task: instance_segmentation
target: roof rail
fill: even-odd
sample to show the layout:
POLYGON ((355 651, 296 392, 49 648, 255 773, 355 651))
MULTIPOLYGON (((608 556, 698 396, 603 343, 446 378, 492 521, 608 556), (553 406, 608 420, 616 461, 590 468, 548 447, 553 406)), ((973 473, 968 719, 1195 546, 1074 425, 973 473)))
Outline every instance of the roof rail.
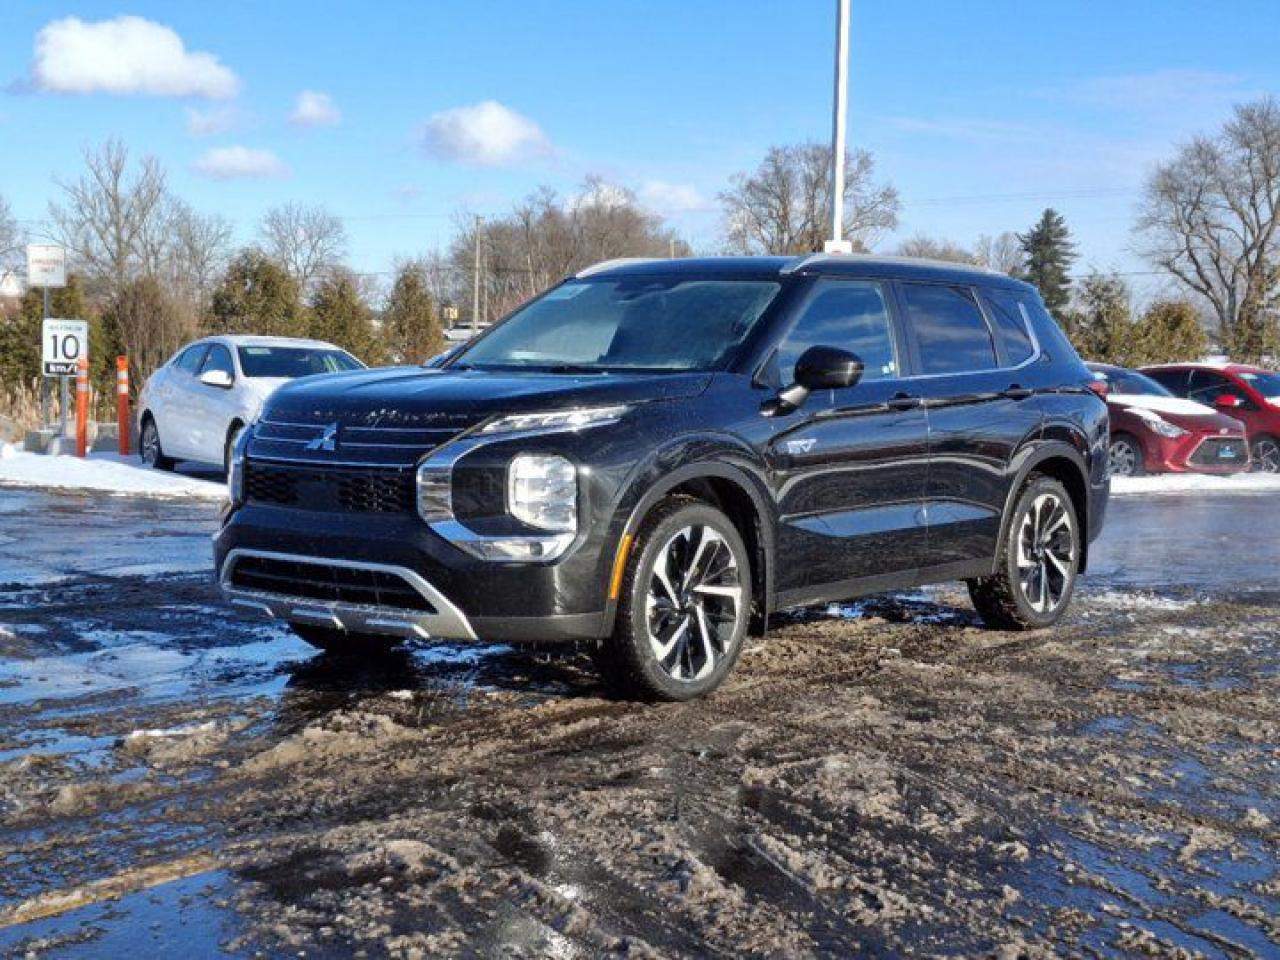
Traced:
POLYGON ((659 258, 623 257, 599 262, 582 269, 570 276, 575 279, 585 278, 609 269, 626 265, 657 262, 659 258))
POLYGON ((796 258, 779 272, 785 275, 796 273, 806 268, 817 264, 847 262, 854 260, 878 263, 907 265, 914 264, 980 273, 987 275, 1001 275, 999 271, 987 267, 971 264, 927 258, 859 253, 845 254, 819 252, 796 258))

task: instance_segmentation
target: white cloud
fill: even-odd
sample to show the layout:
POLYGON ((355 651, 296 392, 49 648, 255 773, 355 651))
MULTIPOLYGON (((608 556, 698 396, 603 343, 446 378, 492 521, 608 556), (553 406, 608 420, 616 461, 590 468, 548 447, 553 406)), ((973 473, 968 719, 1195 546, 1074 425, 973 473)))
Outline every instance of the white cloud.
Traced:
POLYGON ((256 149, 237 145, 210 149, 193 165, 196 172, 211 179, 222 180, 238 178, 286 177, 290 171, 274 152, 264 149, 256 149))
POLYGON ((640 199, 648 206, 662 212, 687 212, 705 209, 709 206, 708 202, 692 184, 672 183, 656 179, 644 181, 640 189, 640 199))
POLYGON ((51 21, 36 35, 31 80, 37 90, 58 93, 144 94, 162 96, 197 96, 215 99, 232 98, 239 90, 239 79, 211 53, 187 50, 181 37, 169 27, 135 16, 120 16, 115 19, 89 23, 74 17, 51 21))
POLYGON ((239 119, 239 112, 234 106, 222 106, 206 110, 190 107, 185 110, 187 132, 195 137, 213 136, 227 132, 235 126, 239 119))
POLYGON ((440 158, 474 166, 503 166, 550 153, 551 143, 537 123, 497 102, 490 100, 436 113, 427 120, 422 129, 422 142, 427 151, 440 158))
POLYGON ((288 121, 295 126, 302 127, 331 126, 336 125, 341 122, 341 113, 328 94, 304 89, 299 95, 294 109, 288 121))

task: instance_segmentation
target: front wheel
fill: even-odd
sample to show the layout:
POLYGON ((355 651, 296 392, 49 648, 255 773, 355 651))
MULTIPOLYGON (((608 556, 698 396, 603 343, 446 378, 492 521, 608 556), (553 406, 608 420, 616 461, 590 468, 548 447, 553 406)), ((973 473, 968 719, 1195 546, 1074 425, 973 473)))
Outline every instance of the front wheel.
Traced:
POLYGON ((1055 623, 1066 610, 1075 587, 1082 550, 1081 531, 1073 502, 1062 483, 1045 476, 1035 476, 1026 485, 1017 500, 999 553, 997 571, 994 575, 968 581, 969 592, 975 607, 987 625, 998 629, 1023 630, 1047 627, 1055 623))
POLYGON ((1274 473, 1280 473, 1280 441, 1270 436, 1262 436, 1254 441, 1251 448, 1251 455, 1252 469, 1257 472, 1274 473))
POLYGON ((1111 441, 1109 451, 1109 468, 1111 476, 1132 477, 1141 476, 1144 472, 1144 462, 1141 446, 1135 438, 1126 434, 1118 434, 1111 441))
POLYGON ((295 634, 312 646, 336 656, 347 657, 361 656, 372 657, 381 655, 394 648, 399 643, 396 638, 383 635, 354 633, 334 628, 310 624, 291 623, 290 627, 295 634))
POLYGON ((746 635, 752 598, 750 560, 742 538, 728 517, 711 505, 679 496, 660 503, 646 519, 637 536, 623 574, 621 599, 614 633, 597 652, 597 662, 607 681, 622 695, 636 699, 682 701, 702 696, 719 686, 735 664, 746 635))

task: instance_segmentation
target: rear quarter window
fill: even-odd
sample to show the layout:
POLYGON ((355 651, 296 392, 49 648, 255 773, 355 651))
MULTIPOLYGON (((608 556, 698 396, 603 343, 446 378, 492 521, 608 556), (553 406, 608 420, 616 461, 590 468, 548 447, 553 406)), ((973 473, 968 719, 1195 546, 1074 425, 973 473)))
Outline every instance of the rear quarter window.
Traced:
POLYGON ((1034 353, 1034 344, 1028 331, 1029 315, 1015 292, 1001 289, 986 289, 981 295, 994 324, 1008 364, 1016 366, 1030 359, 1034 353))

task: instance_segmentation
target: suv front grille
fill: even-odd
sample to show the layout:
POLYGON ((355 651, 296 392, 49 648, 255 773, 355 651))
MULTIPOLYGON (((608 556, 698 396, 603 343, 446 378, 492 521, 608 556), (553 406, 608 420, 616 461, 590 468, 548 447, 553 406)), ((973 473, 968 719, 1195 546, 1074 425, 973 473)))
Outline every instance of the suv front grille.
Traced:
POLYGON ((245 471, 247 501, 319 511, 339 511, 361 513, 412 513, 416 511, 416 489, 413 471, 388 469, 329 469, 299 465, 280 465, 248 460, 245 471))
POLYGON ((1201 466, 1224 467, 1235 465, 1242 465, 1248 460, 1244 440, 1238 437, 1216 437, 1205 439, 1188 459, 1188 463, 1201 466))
POLYGON ((407 609, 433 614, 439 611, 403 577, 389 571, 364 569, 299 560, 247 555, 236 558, 229 577, 230 585, 237 588, 290 597, 339 603, 407 609))

